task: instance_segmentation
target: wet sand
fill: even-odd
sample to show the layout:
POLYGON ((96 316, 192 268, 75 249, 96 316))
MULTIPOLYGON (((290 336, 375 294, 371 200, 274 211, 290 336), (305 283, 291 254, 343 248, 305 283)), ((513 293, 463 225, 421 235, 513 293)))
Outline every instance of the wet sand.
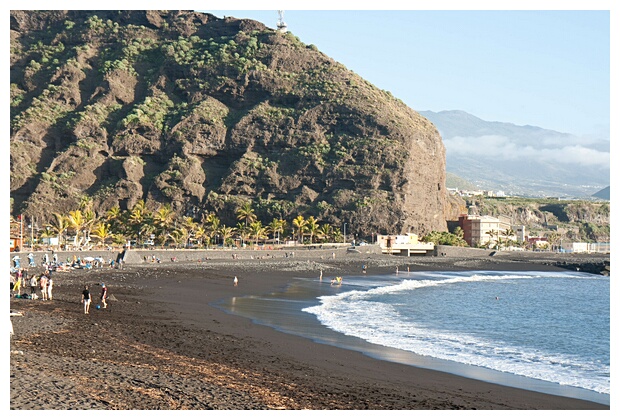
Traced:
POLYGON ((270 259, 213 259, 200 261, 130 264, 123 270, 107 268, 55 273, 54 301, 10 299, 11 311, 21 311, 23 316, 12 317, 15 333, 11 340, 10 377, 10 408, 17 410, 102 410, 106 409, 129 410, 277 410, 583 410, 610 409, 606 405, 493 384, 446 373, 375 359, 354 351, 314 342, 300 336, 283 333, 221 310, 214 304, 225 299, 282 290, 295 277, 316 277, 322 268, 326 276, 336 272, 358 274, 361 261, 369 262, 369 274, 391 272, 395 262, 413 270, 560 270, 548 263, 473 259, 398 259, 394 257, 358 255, 340 255, 334 260, 309 253, 302 257, 270 259), (84 314, 79 295, 85 283, 91 285, 95 298, 89 314, 84 314), (106 283, 112 298, 107 309, 96 309, 101 281, 106 283), (233 286, 233 276, 239 276, 239 286, 233 286))

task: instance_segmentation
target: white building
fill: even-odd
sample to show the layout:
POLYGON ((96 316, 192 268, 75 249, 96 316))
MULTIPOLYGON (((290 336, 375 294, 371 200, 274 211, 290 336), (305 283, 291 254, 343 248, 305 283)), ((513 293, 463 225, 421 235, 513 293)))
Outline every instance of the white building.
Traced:
POLYGON ((405 254, 410 257, 413 254, 419 254, 426 255, 433 252, 435 247, 434 243, 419 242, 417 234, 409 233, 405 235, 377 235, 377 242, 381 248, 382 253, 393 254, 405 254))

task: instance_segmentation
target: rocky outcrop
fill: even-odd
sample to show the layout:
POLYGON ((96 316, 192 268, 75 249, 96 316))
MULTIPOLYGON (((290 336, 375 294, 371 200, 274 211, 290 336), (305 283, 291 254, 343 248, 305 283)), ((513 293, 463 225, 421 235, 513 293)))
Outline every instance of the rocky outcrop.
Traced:
POLYGON ((142 199, 154 208, 159 203, 171 203, 176 213, 198 217, 203 213, 216 210, 226 223, 234 223, 234 208, 243 201, 252 201, 259 217, 267 222, 277 216, 312 215, 335 226, 347 222, 349 233, 446 231, 446 217, 453 211, 445 190, 445 148, 434 125, 387 92, 380 90, 292 34, 282 34, 251 20, 219 19, 209 14, 177 11, 11 11, 11 192, 13 213, 21 212, 46 220, 52 212, 73 210, 83 195, 89 195, 100 213, 116 205, 126 210, 142 199))

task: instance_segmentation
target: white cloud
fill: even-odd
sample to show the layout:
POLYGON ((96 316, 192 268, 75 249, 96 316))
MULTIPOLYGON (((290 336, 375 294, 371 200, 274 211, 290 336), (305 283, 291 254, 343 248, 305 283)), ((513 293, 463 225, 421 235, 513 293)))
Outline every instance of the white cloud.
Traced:
POLYGON ((565 145, 557 144, 558 147, 543 141, 540 148, 531 145, 525 146, 517 144, 507 137, 494 135, 478 137, 455 137, 448 139, 443 139, 447 154, 457 154, 463 156, 493 158, 507 160, 526 160, 538 162, 545 162, 559 164, 590 166, 598 166, 602 168, 610 168, 610 153, 596 150, 583 145, 565 145))

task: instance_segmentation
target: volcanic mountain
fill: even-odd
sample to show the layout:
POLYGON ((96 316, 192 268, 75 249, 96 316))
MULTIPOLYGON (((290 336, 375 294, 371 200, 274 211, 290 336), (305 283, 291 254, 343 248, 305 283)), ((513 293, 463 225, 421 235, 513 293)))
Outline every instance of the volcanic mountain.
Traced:
POLYGON ((251 202, 261 219, 308 214, 333 225, 348 223, 350 233, 443 231, 452 210, 445 187, 445 149, 435 125, 386 91, 379 89, 293 34, 277 32, 256 21, 184 11, 10 11, 11 55, 11 89, 10 182, 12 214, 24 213, 45 221, 53 213, 75 209, 84 195, 92 199, 99 214, 117 205, 126 210, 142 199, 150 206, 168 202, 177 214, 195 217, 214 211, 230 224, 240 203, 251 202))

